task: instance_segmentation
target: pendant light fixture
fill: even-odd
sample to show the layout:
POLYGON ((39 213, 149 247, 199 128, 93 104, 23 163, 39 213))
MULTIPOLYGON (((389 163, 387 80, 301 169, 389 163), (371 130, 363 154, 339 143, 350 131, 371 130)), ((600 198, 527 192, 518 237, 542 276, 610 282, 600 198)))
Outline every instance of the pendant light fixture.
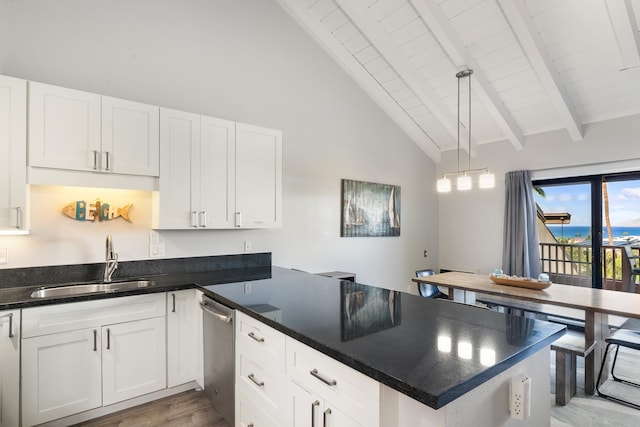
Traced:
POLYGON ((478 183, 479 188, 491 188, 495 187, 495 176, 489 172, 488 168, 476 169, 471 169, 471 76, 474 70, 466 68, 460 71, 455 75, 458 80, 458 105, 457 142, 458 168, 456 172, 444 173, 441 179, 437 179, 437 192, 451 192, 451 180, 446 176, 458 175, 456 182, 456 188, 460 191, 467 191, 472 189, 473 185, 471 173, 481 172, 478 183), (464 170, 460 170, 460 80, 464 78, 468 78, 468 91, 469 95, 468 108, 468 169, 464 170))

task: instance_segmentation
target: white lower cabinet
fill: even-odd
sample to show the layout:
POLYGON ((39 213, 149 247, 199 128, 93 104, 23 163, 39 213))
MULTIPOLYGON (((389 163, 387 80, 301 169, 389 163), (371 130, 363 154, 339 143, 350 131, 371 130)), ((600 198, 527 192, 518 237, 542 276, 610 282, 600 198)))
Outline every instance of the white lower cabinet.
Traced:
POLYGON ((380 383, 250 317, 237 311, 236 318, 236 426, 249 427, 267 426, 322 427, 380 427, 380 383))
POLYGON ((103 392, 103 402, 104 406, 166 388, 166 344, 165 321, 164 317, 148 319, 106 326, 102 328, 102 337, 107 340, 103 348, 102 378, 103 392))
POLYGON ((168 387, 172 387, 196 380, 202 388, 203 382, 202 378, 203 372, 202 341, 202 313, 199 306, 202 293, 194 288, 167 293, 167 379, 168 387))
POLYGON ((0 311, 0 427, 15 427, 19 425, 19 393, 15 392, 19 389, 20 378, 19 377, 20 355, 20 310, 14 310, 12 311, 0 311))
POLYGON ((235 341, 236 425, 244 426, 279 425, 283 426, 290 425, 290 415, 288 393, 289 393, 285 370, 285 336, 278 331, 236 310, 235 341))
POLYGON ((343 427, 358 426, 375 427, 380 425, 380 383, 341 363, 287 336, 286 343, 286 352, 287 376, 291 379, 294 391, 292 399, 294 419, 293 426, 343 427))
POLYGON ((23 426, 30 426, 102 406, 100 330, 96 329, 82 329, 24 339, 22 345, 22 410, 23 426))
POLYGON ((165 314, 166 298, 164 293, 29 308, 23 310, 22 359, 22 426, 27 427, 103 406, 162 389, 166 387, 166 335, 165 314))

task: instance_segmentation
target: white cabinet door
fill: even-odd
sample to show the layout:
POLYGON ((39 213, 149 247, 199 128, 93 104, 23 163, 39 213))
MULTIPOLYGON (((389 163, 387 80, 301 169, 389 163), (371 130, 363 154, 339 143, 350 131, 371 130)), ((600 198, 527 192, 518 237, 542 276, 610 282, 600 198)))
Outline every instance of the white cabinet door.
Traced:
POLYGON ((159 184, 159 191, 154 194, 153 228, 166 229, 234 228, 235 195, 234 189, 235 123, 229 121, 163 108, 160 113, 161 169, 159 184))
POLYGON ((102 171, 133 175, 158 176, 159 172, 159 107, 126 100, 102 96, 102 124, 101 167, 102 171))
POLYGON ((199 200, 199 226, 205 228, 234 228, 235 196, 235 166, 234 162, 235 154, 235 123, 230 121, 202 116, 201 121, 201 137, 199 150, 192 153, 192 163, 197 169, 197 177, 199 200))
POLYGON ((84 329, 67 332, 40 336, 22 340, 22 426, 27 427, 98 407, 102 405, 100 331, 96 329, 84 329))
POLYGON ((100 167, 101 135, 101 95, 34 82, 29 82, 29 135, 29 156, 28 161, 30 166, 34 166, 65 169, 87 171, 97 171, 100 167))
POLYGON ((23 80, 4 76, 0 76, 0 232, 5 231, 18 232, 28 230, 28 213, 26 209, 27 193, 26 178, 26 146, 27 82, 23 80))
POLYGON ((12 311, 0 311, 0 427, 15 427, 19 425, 19 391, 20 353, 20 310, 12 311))
POLYGON ((285 424, 280 424, 271 419, 251 398, 240 389, 236 391, 235 414, 236 422, 235 420, 236 426, 243 427, 266 427, 289 426, 289 423, 285 424))
POLYGON ((281 226, 282 172, 282 131, 238 123, 236 129, 236 227, 249 228, 272 228, 281 226))
POLYGON ((195 288, 167 293, 167 386, 172 387, 196 380, 201 370, 202 358, 198 352, 203 348, 199 343, 202 339, 202 335, 197 333, 202 330, 202 315, 199 307, 195 288))
POLYGON ((165 317, 154 318, 106 326, 102 327, 103 347, 103 405, 108 405, 137 396, 166 388, 166 340, 165 317))
POLYGON ((197 220, 195 216, 195 209, 191 206, 197 202, 194 198, 194 192, 192 188, 197 177, 192 176, 192 153, 200 144, 200 115, 164 108, 160 109, 160 167, 159 192, 154 192, 153 227, 159 229, 184 229, 197 227, 197 220))

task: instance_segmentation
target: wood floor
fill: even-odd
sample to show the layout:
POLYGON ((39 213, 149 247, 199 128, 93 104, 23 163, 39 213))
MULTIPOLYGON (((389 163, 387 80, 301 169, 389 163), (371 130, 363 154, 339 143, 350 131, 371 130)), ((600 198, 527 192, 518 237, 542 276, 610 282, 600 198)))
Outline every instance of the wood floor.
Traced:
POLYGON ((74 427, 193 427, 231 427, 214 408, 204 392, 194 390, 168 397, 133 408, 98 418, 93 420, 78 424, 74 427))

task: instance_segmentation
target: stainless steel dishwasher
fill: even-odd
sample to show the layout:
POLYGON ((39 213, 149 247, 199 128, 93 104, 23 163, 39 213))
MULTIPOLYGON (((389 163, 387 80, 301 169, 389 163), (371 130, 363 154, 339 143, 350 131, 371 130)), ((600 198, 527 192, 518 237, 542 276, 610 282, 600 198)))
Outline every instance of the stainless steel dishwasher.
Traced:
POLYGON ((234 346, 234 311, 228 307, 221 304, 203 295, 201 306, 203 313, 203 329, 204 335, 203 340, 204 362, 204 385, 205 391, 215 408, 225 419, 229 425, 235 426, 234 387, 234 365, 235 361, 234 346))

